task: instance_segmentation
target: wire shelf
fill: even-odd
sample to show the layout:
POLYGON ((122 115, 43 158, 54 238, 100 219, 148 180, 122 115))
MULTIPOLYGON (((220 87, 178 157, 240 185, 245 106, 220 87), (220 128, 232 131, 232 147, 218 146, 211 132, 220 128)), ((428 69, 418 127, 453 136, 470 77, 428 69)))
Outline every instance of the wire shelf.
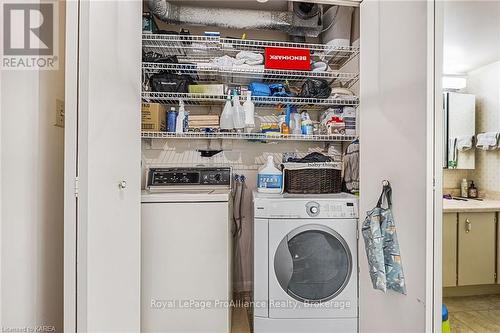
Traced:
MULTIPOLYGON (((256 107, 269 107, 279 105, 291 105, 313 110, 322 110, 332 106, 356 106, 360 103, 357 98, 336 98, 332 97, 325 99, 312 98, 292 97, 255 96, 251 97, 256 107)), ((187 105, 197 105, 201 106, 220 105, 226 102, 226 95, 214 95, 195 93, 173 93, 151 92, 142 92, 142 98, 144 102, 165 104, 170 105, 177 105, 181 99, 187 105)), ((244 103, 245 97, 240 95, 240 101, 244 103)))
POLYGON ((354 57, 359 54, 359 48, 353 47, 341 47, 324 44, 306 43, 299 43, 279 41, 249 40, 207 36, 181 35, 153 34, 143 34, 143 48, 146 52, 153 51, 168 56, 176 56, 184 61, 192 61, 196 62, 203 61, 207 62, 213 58, 225 55, 229 55, 233 56, 240 51, 250 51, 260 53, 264 53, 265 47, 273 47, 296 48, 309 49, 312 57, 316 60, 326 62, 335 67, 340 68, 354 57))
POLYGON ((182 133, 160 132, 142 132, 140 136, 144 139, 219 139, 242 140, 265 141, 299 141, 322 142, 327 142, 342 141, 340 142, 353 141, 357 136, 337 135, 304 135, 272 133, 251 133, 219 132, 190 132, 182 133))
POLYGON ((280 70, 264 69, 261 65, 260 67, 250 66, 224 66, 220 67, 207 63, 190 64, 168 63, 149 63, 145 62, 142 67, 145 74, 151 74, 163 71, 168 71, 180 75, 189 75, 199 82, 221 82, 227 84, 238 84, 236 85, 248 84, 253 81, 272 83, 282 82, 286 80, 300 84, 309 78, 324 79, 330 83, 339 82, 344 86, 349 87, 358 80, 358 74, 333 71, 302 71, 280 70))

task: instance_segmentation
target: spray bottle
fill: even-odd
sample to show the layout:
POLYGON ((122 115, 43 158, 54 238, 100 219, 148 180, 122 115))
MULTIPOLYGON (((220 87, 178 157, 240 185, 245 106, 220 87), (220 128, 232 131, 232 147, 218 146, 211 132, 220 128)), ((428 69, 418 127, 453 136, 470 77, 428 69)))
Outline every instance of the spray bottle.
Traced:
POLYGON ((185 108, 184 103, 181 99, 179 102, 179 107, 178 114, 176 120, 176 128, 175 132, 178 133, 182 133, 184 132, 185 108))

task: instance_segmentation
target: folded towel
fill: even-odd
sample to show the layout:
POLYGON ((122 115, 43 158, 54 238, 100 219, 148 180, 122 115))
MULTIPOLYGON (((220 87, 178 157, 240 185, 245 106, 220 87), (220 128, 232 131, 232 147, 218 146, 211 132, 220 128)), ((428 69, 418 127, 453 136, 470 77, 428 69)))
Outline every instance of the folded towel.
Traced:
POLYGON ((236 55, 236 59, 239 61, 243 61, 243 63, 250 65, 260 65, 264 63, 264 57, 262 54, 248 51, 241 51, 236 55))
POLYGON ((467 135, 469 136, 465 136, 459 137, 457 138, 456 147, 459 152, 463 152, 468 150, 472 148, 474 143, 474 135, 467 135))
POLYGON ((477 142, 476 147, 485 150, 492 150, 498 148, 499 134, 499 132, 485 132, 487 133, 482 133, 477 135, 477 142))

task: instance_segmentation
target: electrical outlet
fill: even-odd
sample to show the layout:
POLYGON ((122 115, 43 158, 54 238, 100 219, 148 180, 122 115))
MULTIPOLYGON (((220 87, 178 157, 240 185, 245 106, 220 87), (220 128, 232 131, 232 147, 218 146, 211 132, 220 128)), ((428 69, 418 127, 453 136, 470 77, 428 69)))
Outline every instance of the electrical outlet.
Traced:
POLYGON ((55 126, 64 128, 65 118, 65 105, 64 101, 57 99, 56 100, 55 119, 55 126))

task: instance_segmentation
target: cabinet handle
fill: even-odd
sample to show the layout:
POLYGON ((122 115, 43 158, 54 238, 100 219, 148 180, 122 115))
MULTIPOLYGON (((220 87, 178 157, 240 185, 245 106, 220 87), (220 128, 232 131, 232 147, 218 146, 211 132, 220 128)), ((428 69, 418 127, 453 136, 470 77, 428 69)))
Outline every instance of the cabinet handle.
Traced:
POLYGON ((465 222, 465 232, 468 233, 471 231, 472 224, 471 223, 469 219, 466 219, 465 222))

